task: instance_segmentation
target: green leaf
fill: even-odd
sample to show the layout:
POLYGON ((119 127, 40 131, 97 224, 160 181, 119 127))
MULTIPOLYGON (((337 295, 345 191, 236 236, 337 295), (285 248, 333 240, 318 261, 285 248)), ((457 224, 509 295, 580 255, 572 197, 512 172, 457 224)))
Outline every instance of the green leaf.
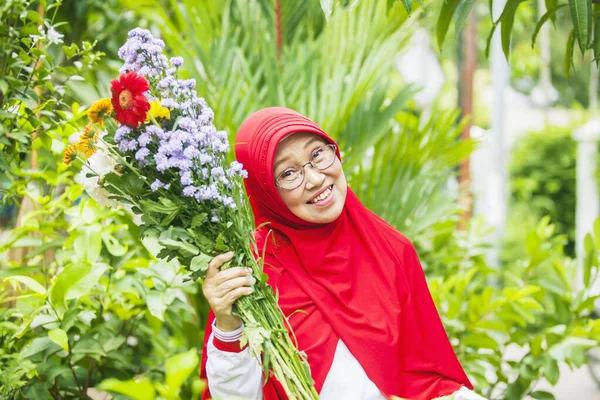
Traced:
POLYGON ((408 14, 410 15, 412 11, 412 0, 401 0, 408 14))
POLYGON ((69 348, 68 339, 67 333, 63 330, 59 328, 54 328, 56 329, 53 329, 48 332, 48 336, 52 341, 60 346, 67 352, 69 348))
POLYGON ((133 380, 121 381, 114 378, 110 378, 103 381, 96 387, 101 390, 109 391, 125 395, 134 400, 144 400, 153 399, 157 396, 153 385, 149 378, 145 377, 138 380, 133 380))
POLYGON ((228 250, 229 250, 226 244, 225 245, 224 235, 221 233, 219 233, 215 245, 214 250, 218 252, 224 252, 228 250))
POLYGON ((81 233, 76 238, 73 245, 76 254, 83 260, 94 262, 99 258, 102 247, 102 224, 96 223, 83 228, 81 233))
POLYGON ((40 294, 46 294, 46 290, 43 286, 33 279, 29 277, 16 275, 17 276, 11 276, 4 279, 9 281, 11 280, 19 282, 25 285, 30 289, 40 294))
POLYGON ((320 0, 321 7, 327 20, 328 20, 332 13, 334 0, 320 0))
POLYGON ((460 0, 444 0, 437 22, 437 27, 436 29, 438 46, 441 50, 451 21, 457 8, 460 3, 460 0))
POLYGON ((169 249, 178 251, 185 257, 189 257, 197 255, 199 253, 199 249, 195 246, 187 242, 175 240, 167 238, 159 238, 159 244, 169 249))
POLYGON ((163 293, 155 291, 150 291, 146 297, 146 301, 148 309, 151 315, 160 320, 164 322, 164 314, 168 305, 165 303, 163 293))
POLYGON ((128 247, 119 243, 118 239, 117 239, 108 232, 104 231, 101 236, 102 240, 110 254, 116 257, 120 257, 126 254, 128 247))
POLYGON ((54 306, 64 311, 65 301, 71 299, 78 298, 88 293, 97 283, 106 270, 110 268, 107 264, 97 263, 91 265, 87 263, 78 263, 67 266, 57 277, 54 285, 50 291, 50 299, 54 306))
POLYGON ((543 400, 555 400, 555 396, 551 393, 546 391, 535 391, 531 393, 530 392, 530 396, 536 399, 543 400))
POLYGON ((542 26, 550 19, 554 20, 557 11, 567 6, 567 4, 562 4, 548 10, 540 19, 537 23, 534 30, 532 37, 532 47, 534 47, 537 36, 542 26))
POLYGON ((574 34, 574 30, 571 30, 566 43, 565 62, 564 60, 565 73, 568 80, 570 81, 570 72, 573 58, 574 46, 575 37, 574 34))
POLYGON ((191 271, 196 271, 200 270, 205 272, 208 268, 208 263, 213 259, 209 256, 203 253, 202 253, 197 256, 191 259, 190 268, 191 271))
POLYGON ((199 254, 199 249, 187 241, 190 237, 188 233, 184 229, 178 228, 170 228, 167 230, 162 232, 159 237, 159 244, 170 250, 175 250, 185 257, 192 257, 199 254))
MULTIPOLYGON (((600 16, 595 17, 594 28, 594 33, 593 44, 594 58, 597 64, 597 66, 600 66, 600 16)), ((598 241, 600 241, 600 236, 597 234, 595 234, 597 242, 598 241)), ((597 218, 596 223, 600 222, 597 218)))
POLYGON ((466 0, 461 3, 459 7, 455 24, 455 33, 457 38, 458 38, 463 29, 466 19, 470 13, 476 0, 466 0))
POLYGON ((196 368, 199 362, 199 358, 196 349, 193 348, 188 351, 174 356, 166 360, 165 365, 165 369, 166 375, 165 382, 169 389, 169 393, 175 398, 179 398, 179 392, 181 387, 187 378, 196 368))
POLYGON ((33 356, 50 348, 56 349, 56 351, 60 351, 60 349, 56 347, 56 343, 55 343, 48 337, 38 337, 40 338, 35 338, 21 349, 20 354, 21 357, 26 358, 33 356))
POLYGON ((591 234, 587 233, 584 239, 584 251, 583 274, 584 286, 588 287, 590 282, 591 276, 592 267, 597 264, 597 258, 593 240, 591 234))
POLYGON ((569 0, 569 5, 571 13, 571 17, 574 27, 574 35, 579 45, 582 55, 584 54, 588 46, 591 37, 592 21, 592 4, 591 0, 569 0))
POLYGON ((493 38, 495 31, 498 25, 493 23, 487 38, 486 43, 485 55, 486 59, 489 59, 489 57, 491 46, 491 42, 493 38))
POLYGON ((497 349, 499 345, 497 341, 493 339, 490 335, 484 332, 473 332, 473 333, 466 334, 461 342, 462 346, 469 346, 477 348, 493 349, 497 349))
MULTIPOLYGON (((545 0, 546 10, 550 10, 554 9, 557 5, 558 4, 558 0, 545 0)), ((551 18, 554 23, 555 21, 556 17, 554 14, 551 18)))
POLYGON ((519 6, 524 0, 508 0, 500 18, 501 36, 502 48, 506 58, 508 61, 510 54, 510 44, 514 22, 514 18, 517 10, 519 6))

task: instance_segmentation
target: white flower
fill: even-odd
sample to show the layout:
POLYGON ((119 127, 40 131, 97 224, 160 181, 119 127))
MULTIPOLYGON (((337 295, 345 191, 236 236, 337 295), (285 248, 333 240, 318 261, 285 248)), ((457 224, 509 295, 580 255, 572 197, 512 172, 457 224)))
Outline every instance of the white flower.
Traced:
POLYGON ((53 44, 57 45, 63 42, 62 37, 63 39, 64 35, 55 30, 54 27, 50 27, 48 30, 47 34, 47 38, 50 43, 53 44))
POLYGON ((82 169, 77 178, 78 183, 80 183, 91 197, 96 200, 98 204, 117 208, 118 204, 117 200, 109 199, 110 193, 102 187, 98 185, 98 181, 105 175, 113 171, 117 163, 109 154, 108 152, 102 149, 103 144, 100 140, 99 145, 99 149, 93 155, 88 158, 87 163, 83 165, 82 169))
POLYGON ((136 337, 132 336, 128 336, 126 340, 127 344, 133 347, 137 346, 138 342, 138 339, 136 337))

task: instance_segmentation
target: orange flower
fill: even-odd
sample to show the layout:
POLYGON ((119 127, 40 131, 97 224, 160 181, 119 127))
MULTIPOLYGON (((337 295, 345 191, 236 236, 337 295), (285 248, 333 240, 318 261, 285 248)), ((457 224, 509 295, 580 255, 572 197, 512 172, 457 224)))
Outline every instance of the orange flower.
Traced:
POLYGON ((77 144, 78 148, 84 153, 86 157, 90 157, 92 155, 96 152, 98 148, 97 143, 97 139, 98 138, 95 137, 91 138, 82 138, 77 144))
POLYGON ((78 144, 74 144, 67 147, 64 154, 63 158, 63 162, 65 165, 69 165, 70 163, 76 159, 79 154, 80 150, 78 144))
POLYGON ((113 106, 110 98, 104 98, 94 102, 88 111, 88 117, 91 123, 98 124, 101 126, 104 126, 104 118, 109 115, 113 112, 113 106))

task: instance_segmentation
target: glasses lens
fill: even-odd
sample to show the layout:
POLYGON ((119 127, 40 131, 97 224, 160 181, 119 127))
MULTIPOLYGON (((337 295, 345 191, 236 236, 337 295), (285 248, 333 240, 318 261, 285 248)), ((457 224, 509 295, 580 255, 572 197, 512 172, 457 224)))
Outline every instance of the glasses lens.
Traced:
POLYGON ((300 185, 303 179, 303 173, 302 169, 293 168, 289 168, 282 172, 277 179, 277 183, 279 187, 286 189, 293 189, 300 185))
POLYGON ((312 163, 316 168, 321 169, 325 169, 332 165, 335 158, 335 145, 326 145, 317 150, 313 154, 312 163))

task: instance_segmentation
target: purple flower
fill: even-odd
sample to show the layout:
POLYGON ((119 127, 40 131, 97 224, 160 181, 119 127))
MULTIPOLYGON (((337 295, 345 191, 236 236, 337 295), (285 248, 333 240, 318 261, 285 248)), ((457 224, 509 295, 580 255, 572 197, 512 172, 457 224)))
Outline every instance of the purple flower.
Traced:
POLYGON ((186 89, 194 89, 196 85, 196 83, 195 79, 189 79, 185 80, 181 80, 177 83, 179 83, 179 87, 186 89))
POLYGON ((243 165, 237 161, 233 161, 230 165, 230 167, 228 171, 228 175, 233 177, 238 176, 240 176, 244 178, 247 178, 248 174, 246 170, 243 169, 243 165))
POLYGON ((151 134, 147 131, 143 133, 138 137, 138 142, 140 145, 141 146, 146 146, 153 141, 152 140, 151 134))
POLYGON ((237 208, 234 200, 232 197, 227 196, 225 197, 224 197, 222 201, 224 205, 233 209, 237 208))
POLYGON ((209 163, 212 161, 213 157, 205 153, 201 153, 199 159, 200 157, 200 163, 203 164, 209 163))
POLYGON ((161 188, 164 188, 165 186, 166 185, 159 180, 157 178, 150 186, 152 191, 154 192, 161 188))
POLYGON ((193 133, 198 130, 198 127, 196 123, 192 118, 188 117, 182 117, 179 121, 179 127, 189 132, 193 133))
POLYGON ((200 151, 195 147, 191 145, 185 148, 183 153, 186 158, 189 159, 195 159, 199 157, 200 155, 200 151))
POLYGON ((148 156, 150 152, 149 151, 146 147, 142 147, 136 152, 135 157, 135 159, 139 161, 145 161, 148 156))
POLYGON ((169 108, 178 108, 178 103, 174 100, 170 98, 166 98, 161 101, 161 105, 164 107, 169 108))
POLYGON ((167 76, 159 81, 157 85, 161 88, 166 88, 174 86, 176 83, 176 82, 175 78, 171 76, 167 76))
POLYGON ((128 36, 131 38, 137 37, 138 38, 145 40, 145 41, 152 40, 152 35, 149 30, 136 27, 128 32, 128 36))
POLYGON ((223 168, 219 166, 220 167, 215 167, 211 169, 211 174, 213 177, 217 177, 224 176, 224 172, 223 168))
POLYGON ((123 125, 118 128, 117 128, 115 132, 114 139, 115 143, 118 143, 125 139, 132 130, 132 129, 124 125, 123 125))
POLYGON ((182 185, 187 186, 192 184, 193 182, 192 174, 191 171, 187 170, 189 171, 184 171, 180 172, 180 181, 182 185))
POLYGON ((182 57, 173 57, 170 59, 170 63, 175 67, 179 67, 182 66, 184 61, 182 57))
POLYGON ((155 154, 154 159, 156 163, 156 167, 159 172, 163 172, 167 169, 169 168, 169 159, 163 154, 157 153, 159 154, 155 154))
POLYGON ((185 186, 183 190, 183 195, 187 197, 193 197, 197 190, 197 188, 193 186, 185 186))

